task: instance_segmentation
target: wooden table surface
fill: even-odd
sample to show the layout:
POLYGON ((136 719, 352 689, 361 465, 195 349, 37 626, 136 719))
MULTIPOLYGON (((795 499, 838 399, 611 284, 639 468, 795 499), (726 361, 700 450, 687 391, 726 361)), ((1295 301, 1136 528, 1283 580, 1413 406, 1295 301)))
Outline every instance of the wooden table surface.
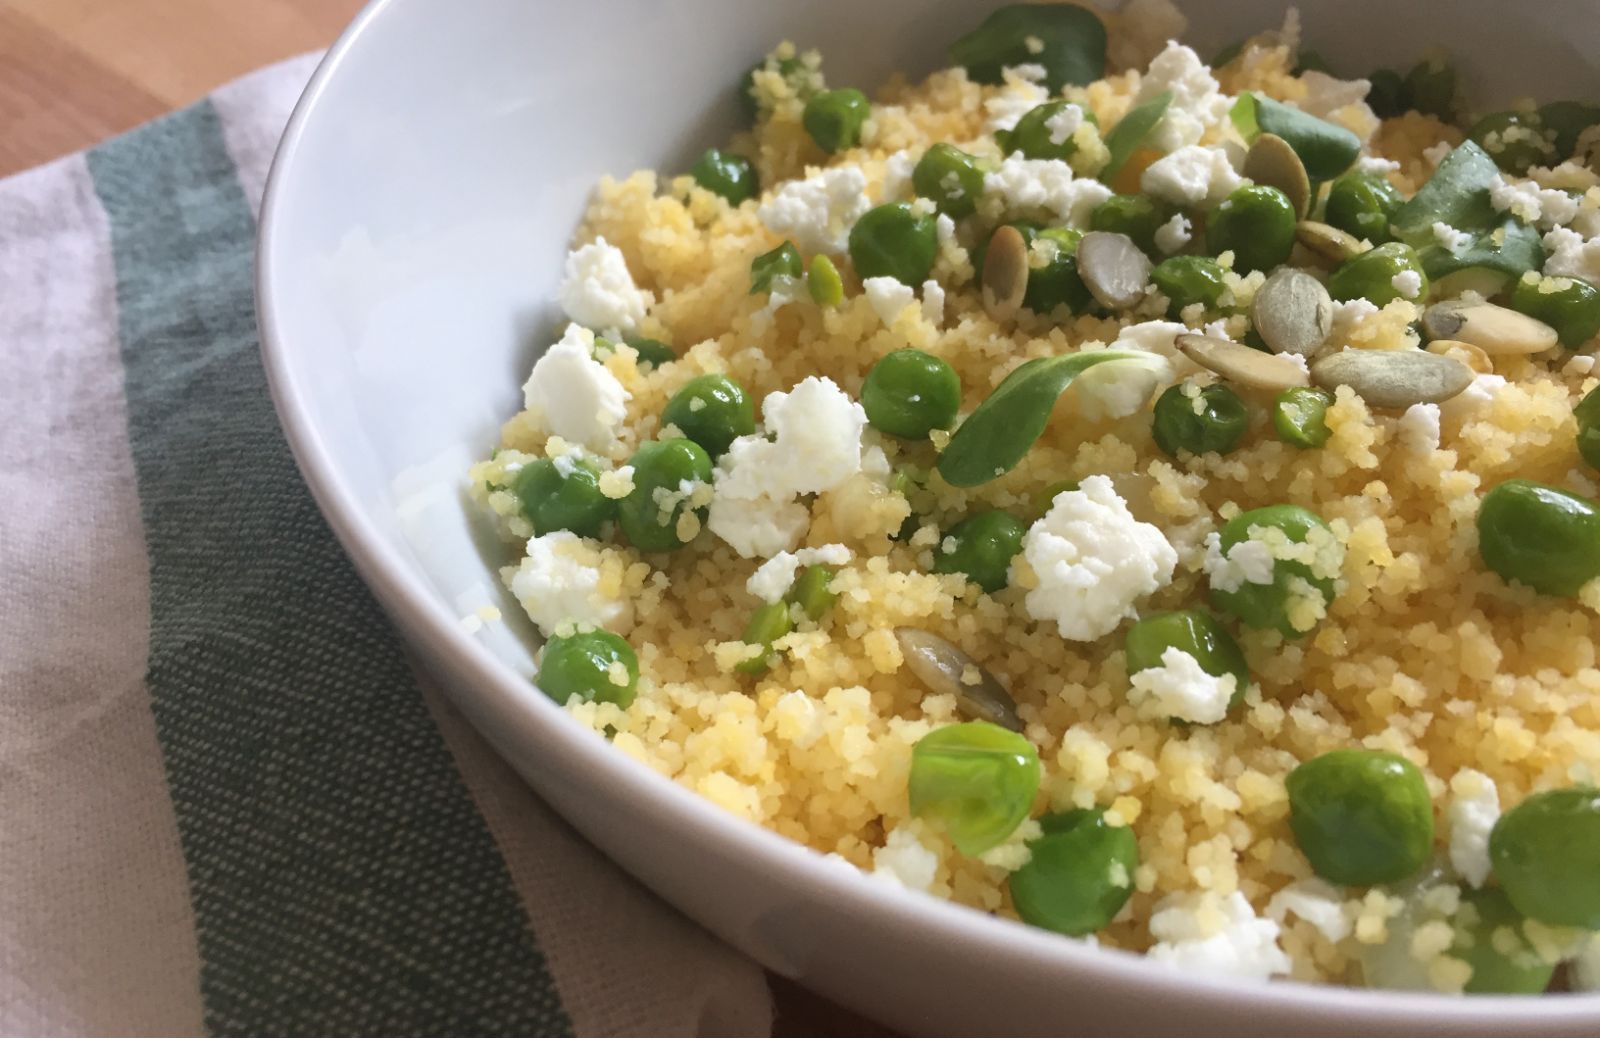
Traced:
MULTIPOLYGON (((359 0, 0 0, 0 177, 82 149, 202 97, 217 86, 255 68, 303 52, 326 47, 362 6, 359 0)), ((894 1038, 889 1031, 859 1019, 788 982, 775 979, 776 1038, 894 1038)))

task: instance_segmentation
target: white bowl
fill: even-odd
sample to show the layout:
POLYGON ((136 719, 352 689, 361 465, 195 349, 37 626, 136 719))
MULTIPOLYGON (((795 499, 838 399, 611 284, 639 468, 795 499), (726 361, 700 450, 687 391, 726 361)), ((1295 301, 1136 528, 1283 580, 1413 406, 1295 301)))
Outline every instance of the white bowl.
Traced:
MULTIPOLYGON (((509 0, 376 0, 329 53, 293 116, 273 169, 260 226, 259 305, 265 360, 282 423, 310 487, 340 539, 387 610, 454 693, 457 703, 529 782, 598 846, 697 920, 773 969, 914 1034, 1150 1034, 1166 1028, 1235 1035, 1495 1035, 1586 1036, 1600 1034, 1600 998, 1465 999, 1197 979, 877 882, 723 812, 630 760, 572 722, 530 684, 532 638, 493 575, 503 551, 473 516, 460 491, 466 466, 495 443, 499 424, 518 408, 518 387, 560 318, 551 302, 567 241, 596 178, 647 167, 677 170, 734 126, 737 76, 780 38, 821 48, 831 80, 872 87, 897 68, 917 76, 938 67, 946 44, 981 18, 986 6, 963 0, 830 0, 794 5, 711 0, 595 0, 570 4, 509 0), (513 622, 469 635, 458 620, 482 603, 498 603, 513 622)), ((1600 6, 1580 0, 1514 6, 1479 0, 1407 5, 1385 0, 1304 3, 1307 39, 1339 69, 1404 64, 1436 42, 1459 56, 1481 98, 1599 96, 1600 6)), ((1195 0, 1189 38, 1203 53, 1282 20, 1282 5, 1264 0, 1195 0)))

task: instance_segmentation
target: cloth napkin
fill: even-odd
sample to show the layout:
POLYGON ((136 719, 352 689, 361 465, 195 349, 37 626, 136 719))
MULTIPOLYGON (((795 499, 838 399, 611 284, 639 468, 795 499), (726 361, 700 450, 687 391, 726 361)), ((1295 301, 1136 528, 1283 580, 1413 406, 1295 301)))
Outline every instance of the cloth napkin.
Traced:
POLYGON ((539 802, 408 661, 403 647, 325 526, 294 466, 267 396, 253 313, 254 215, 275 143, 316 58, 311 55, 253 74, 192 107, 89 151, 0 182, 0 1034, 8 1036, 366 1035, 739 1036, 768 1034, 772 1017, 764 974, 624 875, 539 802))

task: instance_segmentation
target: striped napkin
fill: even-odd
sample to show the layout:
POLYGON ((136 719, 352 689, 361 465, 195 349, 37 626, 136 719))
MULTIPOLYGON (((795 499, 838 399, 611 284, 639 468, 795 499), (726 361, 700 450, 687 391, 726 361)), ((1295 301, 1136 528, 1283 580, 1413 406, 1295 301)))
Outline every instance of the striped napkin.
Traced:
POLYGON ((768 1034, 771 1014, 764 973, 635 884, 541 804, 421 676, 317 513, 276 424, 257 351, 252 289, 254 214, 275 142, 315 58, 264 69, 190 108, 97 148, 0 182, 0 1036, 368 1035, 739 1036, 768 1034))

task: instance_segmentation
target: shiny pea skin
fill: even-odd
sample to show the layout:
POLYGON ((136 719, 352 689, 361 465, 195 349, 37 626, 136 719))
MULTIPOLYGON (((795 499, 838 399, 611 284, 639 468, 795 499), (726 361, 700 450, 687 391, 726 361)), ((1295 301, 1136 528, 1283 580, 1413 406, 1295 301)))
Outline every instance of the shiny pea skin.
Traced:
POLYGON ((578 459, 564 460, 560 465, 550 458, 540 458, 526 464, 513 477, 509 488, 518 500, 523 514, 533 526, 536 536, 565 529, 582 537, 599 537, 603 524, 616 516, 616 502, 602 495, 598 484, 599 472, 590 462, 578 459))
POLYGON ((1035 516, 1042 516, 1048 512, 1054 504, 1055 498, 1062 493, 1079 489, 1080 485, 1080 480, 1063 480, 1051 484, 1035 495, 1033 501, 1034 512, 1035 516))
POLYGON ((1102 809, 1084 809, 1043 816, 1039 821, 1044 834, 1028 842, 1029 862, 1009 875, 1008 885, 1017 914, 1028 924, 1072 936, 1082 936, 1105 928, 1127 902, 1133 890, 1133 875, 1139 864, 1137 840, 1129 827, 1109 825, 1102 809))
POLYGON ((1513 287, 1510 302, 1511 308, 1546 323, 1556 330, 1561 344, 1570 348, 1581 346, 1600 333, 1600 291, 1588 282, 1577 278, 1549 276, 1529 271, 1513 287))
POLYGON ((767 672, 773 663, 776 652, 772 643, 792 631, 792 620, 788 603, 780 601, 775 603, 766 603, 756 610, 747 626, 742 640, 748 645, 759 646, 761 650, 758 654, 742 660, 734 666, 736 670, 746 675, 759 676, 767 672))
POLYGON ((1523 175, 1533 166, 1553 166, 1558 161, 1551 131, 1547 130, 1537 112, 1502 111, 1485 116, 1468 130, 1467 137, 1480 145, 1502 170, 1515 175, 1523 175))
POLYGON ((1600 469, 1600 386, 1586 394, 1574 410, 1577 427, 1577 445, 1580 454, 1591 467, 1600 469))
POLYGON ((675 426, 683 435, 700 446, 714 459, 721 456, 736 437, 754 433, 754 406, 741 386, 727 375, 709 374, 691 379, 671 398, 663 410, 661 418, 662 424, 675 426))
POLYGON ((830 154, 856 146, 859 142, 862 128, 871 111, 870 101, 861 91, 853 88, 819 91, 807 101, 802 114, 802 124, 815 143, 824 151, 830 154))
POLYGON ((1212 211, 1207 222, 1206 241, 1208 249, 1217 254, 1231 250, 1234 254, 1234 269, 1243 273, 1259 270, 1269 271, 1287 260, 1294 245, 1297 216, 1293 205, 1281 190, 1269 186, 1247 185, 1236 189, 1212 211))
POLYGON ((1192 657, 1206 673, 1216 677, 1232 675, 1236 680, 1235 691, 1229 704, 1231 709, 1241 701, 1249 683, 1249 669, 1242 651, 1236 641, 1215 617, 1201 610, 1188 609, 1154 614, 1142 618, 1129 628, 1125 642, 1125 665, 1128 676, 1163 665, 1162 655, 1170 648, 1176 648, 1192 657))
POLYGON ((799 606, 808 619, 814 622, 820 621, 832 607, 838 596, 831 589, 831 582, 835 571, 829 566, 818 564, 809 566, 798 576, 784 600, 799 606))
MULTIPOLYGON (((633 467, 633 489, 622 501, 619 508, 619 524, 623 533, 634 547, 643 552, 675 551, 686 543, 678 534, 679 521, 689 503, 681 499, 666 510, 656 498, 657 489, 679 497, 685 482, 709 484, 714 476, 710 457, 701 446, 685 437, 647 442, 639 447, 628 463, 633 467)), ((702 507, 692 509, 703 524, 706 509, 702 507)))
POLYGON ((1503 890, 1493 887, 1463 892, 1461 906, 1453 920, 1456 935, 1449 954, 1473 967, 1464 991, 1469 994, 1542 994, 1548 986, 1555 970, 1554 964, 1544 962, 1527 938, 1524 928, 1525 920, 1512 905, 1503 890))
POLYGON ((1228 454, 1240 444, 1249 426, 1248 409, 1236 392, 1219 382, 1198 389, 1188 382, 1169 387, 1159 398, 1154 408, 1152 430, 1157 445, 1170 456, 1177 457, 1179 452, 1228 454))
POLYGON ((909 807, 912 815, 942 824, 957 849, 966 856, 977 856, 1001 843, 1028 817, 1039 787, 1042 770, 1036 748, 1024 736, 983 720, 939 727, 922 738, 913 748, 908 780, 909 807))
POLYGON ((1419 256, 1412 247, 1401 242, 1389 242, 1350 258, 1333 271, 1329 278, 1327 287, 1332 298, 1340 301, 1364 298, 1381 308, 1397 298, 1420 302, 1427 298, 1429 283, 1419 256), (1403 292, 1404 281, 1397 286, 1396 279, 1414 273, 1416 292, 1403 292))
POLYGON ((1290 811, 1290 827, 1301 850, 1317 875, 1339 885, 1362 886, 1398 882, 1421 870, 1432 852, 1435 820, 1425 779, 1416 765, 1393 753, 1362 749, 1342 749, 1326 753, 1296 767, 1286 780, 1290 811))
POLYGON ((699 186, 725 199, 731 205, 736 206, 760 193, 758 178, 752 163, 744 157, 734 153, 712 148, 705 151, 690 169, 691 176, 699 186))
POLYGON ((1007 585, 1010 562, 1020 550, 1027 526, 1006 511, 994 510, 974 514, 963 519, 947 532, 935 554, 933 571, 940 574, 959 573, 991 594, 1007 585))
POLYGON ((634 349, 638 355, 637 364, 642 367, 660 367, 677 359, 675 351, 667 344, 651 338, 630 338, 625 340, 627 345, 634 349))
POLYGON ((1520 582, 1544 594, 1574 598, 1589 581, 1600 575, 1600 511, 1593 502, 1559 488, 1517 478, 1500 484, 1485 494, 1477 516, 1480 555, 1488 568, 1508 581, 1520 582))
POLYGON ((1443 53, 1435 53, 1422 60, 1407 73, 1404 84, 1410 107, 1415 111, 1449 121, 1453 115, 1456 103, 1457 71, 1443 53))
POLYGON ((1008 153, 1021 153, 1025 158, 1067 160, 1077 152, 1079 146, 1074 134, 1083 122, 1093 122, 1093 117, 1078 105, 1063 101, 1049 101, 1032 108, 1021 117, 1006 138, 1005 149, 1008 153))
POLYGON ((956 220, 972 214, 984 189, 984 171, 975 157, 948 143, 940 142, 929 148, 919 160, 912 173, 913 188, 919 196, 932 200, 939 210, 956 220))
POLYGON ((639 673, 637 657, 629 644, 618 635, 604 630, 588 629, 553 637, 547 641, 539 660, 536 682, 541 690, 558 703, 564 704, 572 700, 608 702, 626 708, 635 698, 639 673))
POLYGON ((792 242, 785 241, 776 248, 753 259, 751 265, 751 283, 750 294, 754 295, 771 291, 774 280, 780 278, 798 279, 804 272, 801 256, 792 242))
POLYGON ((863 279, 880 276, 892 277, 915 288, 926 280, 938 252, 935 216, 915 211, 909 203, 901 201, 884 204, 870 210, 858 220, 849 233, 849 254, 859 276, 863 279))
POLYGON ((1534 794, 1501 816, 1490 836, 1490 856, 1494 872, 1514 908, 1525 917, 1549 924, 1600 931, 1600 789, 1572 787, 1534 794))
POLYGON ((1321 448, 1332 435, 1326 423, 1326 413, 1334 400, 1333 395, 1323 389, 1306 387, 1294 387, 1281 392, 1274 402, 1272 414, 1274 426, 1280 440, 1301 449, 1321 448))
POLYGON ((1391 240, 1390 220, 1404 200, 1396 188, 1382 174, 1351 172, 1340 176, 1330 185, 1325 202, 1324 222, 1354 236, 1378 244, 1391 240))
POLYGON ((1092 210, 1089 229, 1127 235, 1147 256, 1160 254, 1155 240, 1157 231, 1172 218, 1172 209, 1145 194, 1119 194, 1107 199, 1092 210))
POLYGON ((1029 243, 1029 277, 1023 300, 1024 306, 1038 314, 1048 314, 1058 306, 1063 306, 1073 313, 1081 313, 1088 309, 1094 299, 1078 273, 1076 251, 1082 232, 1066 228, 1047 228, 1026 239, 1029 243))
MULTIPOLYGON (((1293 604, 1310 591, 1319 595, 1325 605, 1335 598, 1336 578, 1320 576, 1304 562, 1290 559, 1279 559, 1274 562, 1272 583, 1263 584, 1244 580, 1231 592, 1212 586, 1210 594, 1212 603, 1216 608, 1237 618, 1248 626, 1260 629, 1276 629, 1287 638, 1298 638, 1311 629, 1295 627, 1293 604)), ((1304 543, 1316 533, 1319 538, 1331 534, 1329 526, 1320 516, 1298 505, 1281 504, 1246 511, 1227 521, 1219 532, 1219 550, 1225 555, 1237 545, 1251 538, 1252 529, 1280 531, 1290 542, 1304 543)))
POLYGON ((1213 259, 1200 256, 1172 256, 1159 262, 1151 271, 1150 280, 1169 301, 1168 316, 1176 320, 1186 308, 1198 303, 1208 312, 1215 312, 1226 289, 1225 269, 1213 259))
POLYGON ((860 396, 862 406, 872 427, 895 436, 908 439, 925 439, 933 429, 947 429, 954 423, 960 402, 960 380, 948 363, 926 352, 909 348, 891 352, 875 363, 865 379, 860 396))

